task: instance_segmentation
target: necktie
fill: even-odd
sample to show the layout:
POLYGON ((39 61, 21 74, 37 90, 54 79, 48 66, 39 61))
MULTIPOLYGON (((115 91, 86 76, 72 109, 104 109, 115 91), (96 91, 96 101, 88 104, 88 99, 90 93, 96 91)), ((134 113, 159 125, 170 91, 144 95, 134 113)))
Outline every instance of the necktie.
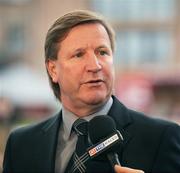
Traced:
POLYGON ((72 164, 71 169, 67 172, 70 173, 83 173, 87 172, 86 167, 87 160, 89 159, 89 156, 86 150, 87 150, 88 146, 88 139, 87 126, 88 122, 86 120, 82 119, 79 119, 75 121, 73 125, 73 129, 77 135, 78 137, 78 138, 75 151, 72 158, 72 164))

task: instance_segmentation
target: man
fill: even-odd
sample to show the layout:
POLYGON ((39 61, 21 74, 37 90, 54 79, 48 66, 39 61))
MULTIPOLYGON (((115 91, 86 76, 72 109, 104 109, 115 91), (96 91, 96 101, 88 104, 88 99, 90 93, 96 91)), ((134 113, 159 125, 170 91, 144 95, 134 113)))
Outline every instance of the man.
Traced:
POLYGON ((51 85, 55 95, 61 102, 62 106, 62 111, 56 115, 45 121, 34 125, 18 129, 11 133, 8 140, 5 153, 3 168, 3 173, 29 172, 40 173, 51 173, 74 172, 70 171, 74 162, 76 144, 80 141, 74 132, 73 123, 79 118, 89 121, 94 117, 100 115, 110 116, 115 121, 117 129, 122 133, 123 139, 123 147, 117 149, 119 159, 122 166, 116 165, 113 169, 107 160, 94 160, 88 159, 87 163, 80 164, 80 168, 76 166, 76 171, 83 172, 102 173, 108 173, 116 171, 118 173, 158 172, 179 173, 180 169, 180 127, 176 124, 161 120, 157 120, 147 117, 140 113, 130 110, 120 103, 113 94, 114 73, 113 62, 114 40, 114 33, 112 29, 104 20, 101 16, 87 11, 74 11, 64 15, 57 20, 48 31, 45 44, 45 61, 51 85))

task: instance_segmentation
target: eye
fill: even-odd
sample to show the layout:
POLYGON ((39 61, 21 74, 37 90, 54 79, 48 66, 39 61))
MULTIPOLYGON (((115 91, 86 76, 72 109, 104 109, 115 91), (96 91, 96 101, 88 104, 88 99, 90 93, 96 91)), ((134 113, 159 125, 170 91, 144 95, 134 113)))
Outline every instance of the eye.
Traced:
POLYGON ((83 52, 79 52, 75 54, 74 57, 75 57, 79 58, 83 56, 85 54, 83 52))
POLYGON ((104 50, 99 50, 99 54, 102 56, 107 55, 109 55, 108 51, 104 50))

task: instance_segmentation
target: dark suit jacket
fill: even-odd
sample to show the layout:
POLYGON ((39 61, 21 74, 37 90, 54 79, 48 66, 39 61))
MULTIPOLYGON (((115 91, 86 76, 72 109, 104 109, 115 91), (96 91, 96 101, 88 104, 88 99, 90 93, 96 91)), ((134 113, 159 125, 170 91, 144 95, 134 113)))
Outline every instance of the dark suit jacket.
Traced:
MULTIPOLYGON (((176 124, 161 120, 150 118, 142 114, 128 109, 123 105, 114 97, 113 98, 114 102, 108 114, 115 120, 118 129, 122 134, 124 138, 123 147, 117 151, 121 164, 121 165, 133 168, 141 169, 147 172, 160 173, 164 172, 169 173, 180 173, 180 127, 176 124)), ((3 166, 4 168, 3 173, 53 173, 55 166, 55 157, 58 133, 61 122, 61 114, 58 114, 40 123, 26 127, 21 128, 16 130, 11 133, 7 142, 3 166)), ((91 172, 104 172, 102 173, 113 172, 110 168, 109 163, 105 163, 97 164, 94 162, 95 169, 91 172)))

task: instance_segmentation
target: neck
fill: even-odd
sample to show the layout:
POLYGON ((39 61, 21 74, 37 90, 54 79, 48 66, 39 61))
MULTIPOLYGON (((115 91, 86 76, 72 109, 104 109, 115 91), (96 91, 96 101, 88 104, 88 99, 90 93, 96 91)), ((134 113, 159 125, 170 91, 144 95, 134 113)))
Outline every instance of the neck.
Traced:
POLYGON ((70 106, 62 103, 65 108, 69 111, 73 113, 78 117, 82 117, 81 118, 92 114, 99 111, 107 102, 107 99, 106 101, 96 104, 78 106, 74 105, 72 107, 72 105, 70 106))

